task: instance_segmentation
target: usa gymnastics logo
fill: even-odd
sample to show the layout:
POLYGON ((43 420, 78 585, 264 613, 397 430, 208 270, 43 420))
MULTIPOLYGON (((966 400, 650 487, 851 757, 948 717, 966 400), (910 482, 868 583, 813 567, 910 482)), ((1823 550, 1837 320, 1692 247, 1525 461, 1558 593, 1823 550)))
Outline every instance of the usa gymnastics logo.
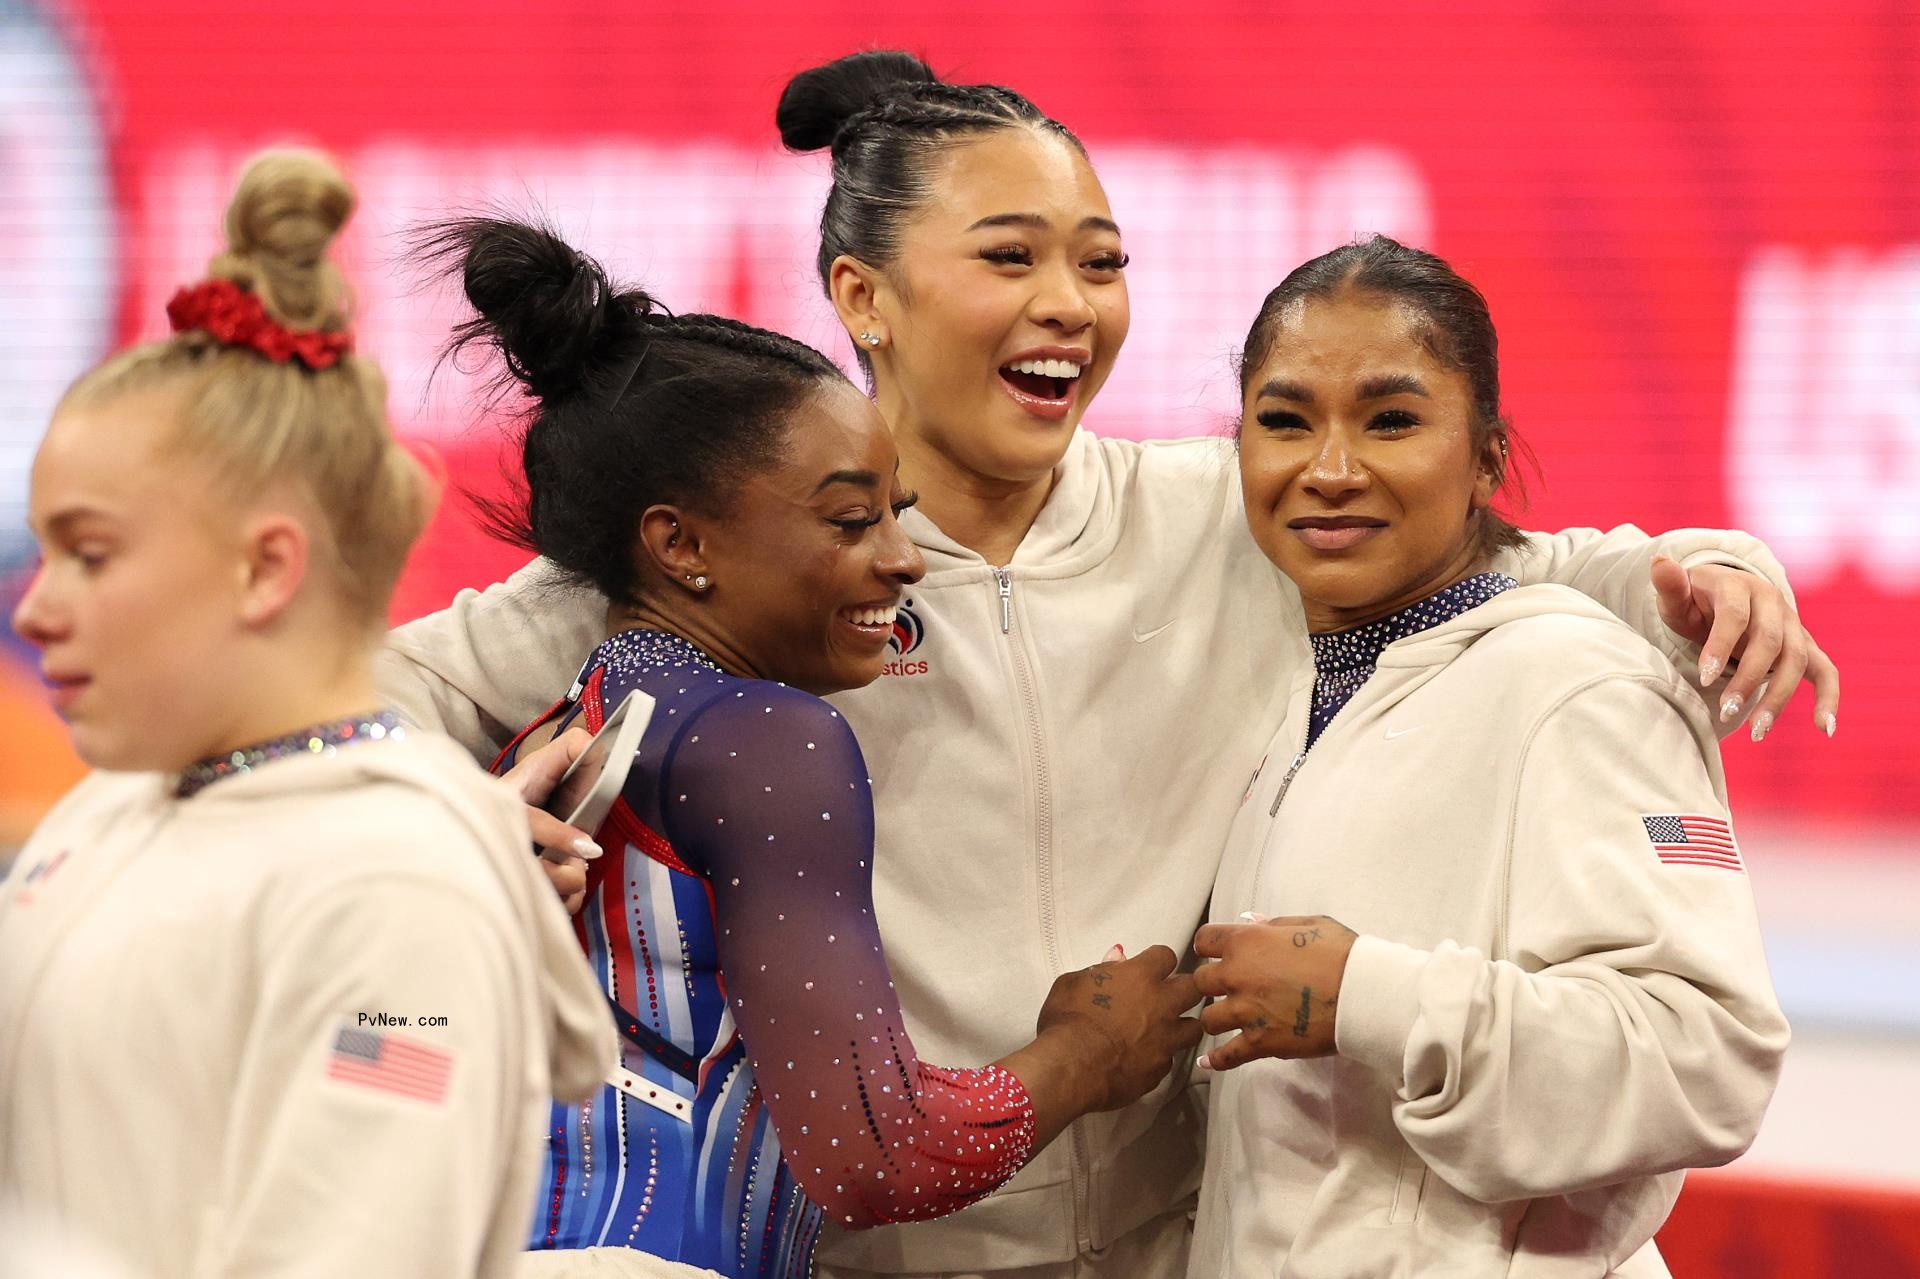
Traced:
POLYGON ((889 675, 910 676, 923 675, 928 672, 928 664, 925 660, 909 661, 905 659, 922 645, 925 638, 925 624, 913 609, 911 600, 903 600, 897 610, 887 648, 897 657, 883 666, 883 673, 889 675))
POLYGON ((903 600, 897 609, 889 645, 896 654, 903 656, 910 654, 919 647, 925 636, 924 624, 911 607, 911 600, 903 600))

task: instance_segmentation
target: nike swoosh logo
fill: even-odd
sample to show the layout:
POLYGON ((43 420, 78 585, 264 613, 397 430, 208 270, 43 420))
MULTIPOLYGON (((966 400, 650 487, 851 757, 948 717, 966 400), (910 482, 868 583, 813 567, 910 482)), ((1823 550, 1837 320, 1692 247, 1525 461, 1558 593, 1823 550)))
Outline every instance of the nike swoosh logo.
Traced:
POLYGON ((1150 630, 1143 632, 1136 626, 1133 630, 1133 637, 1136 642, 1146 642, 1165 631, 1174 624, 1175 619, 1167 622, 1150 630))
POLYGON ((1414 726, 1416 727, 1400 730, 1388 730, 1385 735, 1387 740, 1393 740, 1414 733, 1421 731, 1426 726, 1414 726))

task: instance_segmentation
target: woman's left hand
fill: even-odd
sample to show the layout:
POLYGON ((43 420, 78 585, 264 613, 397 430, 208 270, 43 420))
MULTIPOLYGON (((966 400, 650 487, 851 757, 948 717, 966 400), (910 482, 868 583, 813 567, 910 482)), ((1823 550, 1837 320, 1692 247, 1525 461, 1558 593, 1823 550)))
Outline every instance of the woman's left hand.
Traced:
POLYGON ((541 867, 569 914, 576 913, 584 902, 587 882, 587 861, 602 855, 601 847, 587 834, 545 811, 542 806, 572 764, 593 739, 584 728, 576 726, 556 736, 552 741, 523 757, 503 777, 516 788, 525 803, 531 834, 542 855, 541 867))
POLYGON ((1839 671, 1801 623, 1796 609, 1781 590, 1757 574, 1724 565, 1700 564, 1688 570, 1664 555, 1654 560, 1652 576, 1663 621, 1676 635, 1701 646, 1699 681, 1703 687, 1712 684, 1730 663, 1737 662, 1737 670, 1722 694, 1717 712, 1722 721, 1732 721, 1751 708, 1751 739, 1762 740, 1803 680, 1811 680, 1815 695, 1814 724, 1830 738, 1835 732, 1840 694, 1839 671), (1753 701, 1764 682, 1765 692, 1756 705, 1753 701))
POLYGON ((1193 943, 1197 955, 1216 962, 1204 964, 1194 973, 1197 990, 1214 1000, 1199 1014, 1202 1027, 1211 1035, 1242 1032, 1199 1059, 1204 1069, 1225 1070, 1262 1057, 1297 1058, 1333 1054, 1337 1003, 1347 959, 1358 934, 1326 916, 1286 917, 1241 924, 1210 924, 1200 928, 1193 943))

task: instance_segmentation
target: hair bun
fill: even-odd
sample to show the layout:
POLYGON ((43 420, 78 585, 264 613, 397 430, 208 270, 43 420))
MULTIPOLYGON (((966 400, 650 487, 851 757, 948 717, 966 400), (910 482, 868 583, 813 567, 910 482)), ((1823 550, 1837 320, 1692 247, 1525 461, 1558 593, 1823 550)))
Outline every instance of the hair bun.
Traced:
POLYGON ((458 271, 466 297, 479 316, 456 328, 453 346, 483 340, 500 350, 508 371, 533 395, 544 400, 565 394, 588 381, 608 338, 655 309, 653 300, 638 290, 618 292, 599 263, 576 250, 549 227, 497 217, 468 217, 430 225, 412 237, 414 254, 451 272, 458 271))
POLYGON ((941 82, 928 64, 914 54, 893 50, 872 50, 853 54, 797 74, 787 85, 776 109, 776 122, 785 148, 804 153, 830 147, 852 116, 906 85, 941 82))
POLYGON ((254 292, 274 319, 295 330, 337 330, 345 327, 347 294, 344 278, 327 257, 328 249, 356 206, 355 192, 338 167, 324 154, 307 149, 277 148, 260 153, 244 170, 224 217, 228 249, 209 264, 209 275, 234 281, 254 292))

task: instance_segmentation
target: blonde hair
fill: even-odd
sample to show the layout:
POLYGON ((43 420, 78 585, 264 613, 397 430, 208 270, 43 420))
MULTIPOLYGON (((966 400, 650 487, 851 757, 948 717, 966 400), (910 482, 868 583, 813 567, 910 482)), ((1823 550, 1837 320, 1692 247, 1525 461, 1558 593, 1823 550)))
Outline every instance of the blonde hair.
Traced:
MULTIPOLYGON (((432 515, 437 495, 416 460, 395 440, 386 415, 386 381, 372 359, 347 353, 328 369, 311 369, 296 359, 278 363, 248 348, 223 345, 204 331, 190 330, 119 353, 77 380, 61 405, 94 404, 152 388, 180 394, 180 408, 165 446, 210 462, 227 491, 251 495, 288 480, 307 489, 324 525, 315 540, 321 563, 333 569, 347 604, 372 627, 384 626, 390 598, 411 547, 432 515)), ((231 281, 256 295, 271 318, 291 331, 342 332, 348 324, 348 294, 344 279, 326 253, 355 207, 355 192, 333 162, 315 151, 282 148, 262 152, 247 165, 225 214, 226 249, 209 263, 208 276, 231 281)))

